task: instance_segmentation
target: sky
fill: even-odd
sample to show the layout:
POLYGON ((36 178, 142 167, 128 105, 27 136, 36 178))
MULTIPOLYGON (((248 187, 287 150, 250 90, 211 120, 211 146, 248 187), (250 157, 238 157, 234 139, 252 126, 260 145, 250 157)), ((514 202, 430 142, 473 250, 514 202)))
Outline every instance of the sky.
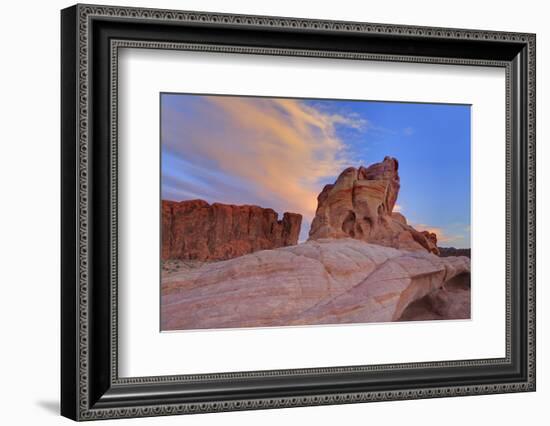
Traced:
POLYGON ((301 241, 306 240, 317 205, 316 199, 325 184, 333 183, 344 168, 365 166, 382 161, 385 156, 398 158, 401 187, 395 209, 405 215, 409 224, 420 230, 429 230, 437 234, 439 247, 470 248, 470 105, 429 104, 388 102, 175 94, 161 93, 161 150, 162 198, 168 200, 202 199, 210 203, 251 204, 272 208, 281 216, 286 211, 303 214, 301 241))

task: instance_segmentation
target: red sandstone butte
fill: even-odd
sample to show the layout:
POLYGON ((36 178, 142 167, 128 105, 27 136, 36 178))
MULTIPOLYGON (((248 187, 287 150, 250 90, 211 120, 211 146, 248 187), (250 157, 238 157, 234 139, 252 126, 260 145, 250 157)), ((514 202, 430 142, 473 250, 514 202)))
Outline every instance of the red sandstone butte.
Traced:
POLYGON ((436 235, 426 231, 420 232, 408 225, 405 217, 401 214, 393 211, 398 195, 400 187, 400 179, 398 173, 398 161, 391 157, 385 157, 381 163, 375 163, 368 167, 348 168, 343 171, 333 184, 326 185, 318 197, 318 206, 309 234, 309 240, 316 240, 326 238, 354 238, 370 243, 412 251, 427 251, 435 254, 439 254, 436 235))
POLYGON ((278 214, 274 210, 251 205, 232 205, 217 203, 210 204, 202 200, 191 200, 178 202, 162 200, 162 251, 161 256, 163 260, 172 259, 209 261, 229 259, 260 250, 271 249, 297 244, 301 225, 302 215, 293 213, 284 213, 282 220, 278 220, 278 214))

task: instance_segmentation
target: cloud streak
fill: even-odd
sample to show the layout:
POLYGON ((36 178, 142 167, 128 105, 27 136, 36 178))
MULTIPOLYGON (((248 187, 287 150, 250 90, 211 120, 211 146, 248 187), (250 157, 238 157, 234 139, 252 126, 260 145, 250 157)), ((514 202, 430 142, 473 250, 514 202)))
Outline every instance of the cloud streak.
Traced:
POLYGON ((199 192, 195 181, 209 182, 209 189, 203 184, 203 194, 226 195, 214 201, 238 203, 257 203, 265 207, 271 207, 279 211, 291 211, 301 213, 308 222, 313 218, 316 207, 316 198, 326 179, 331 179, 349 164, 345 145, 336 135, 337 125, 359 130, 367 126, 366 120, 358 117, 348 117, 321 111, 299 100, 285 99, 209 96, 179 96, 163 95, 162 132, 163 162, 172 162, 162 182, 173 188, 172 195, 177 195, 176 186, 182 194, 191 194, 199 192), (231 183, 243 190, 222 191, 231 183), (191 168, 183 167, 191 163, 191 168))

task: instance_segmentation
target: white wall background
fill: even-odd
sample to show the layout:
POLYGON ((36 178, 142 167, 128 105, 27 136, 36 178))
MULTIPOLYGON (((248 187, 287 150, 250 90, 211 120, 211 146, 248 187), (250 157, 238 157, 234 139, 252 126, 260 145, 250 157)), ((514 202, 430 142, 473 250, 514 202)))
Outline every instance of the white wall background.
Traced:
MULTIPOLYGON (((0 360, 0 384, 1 418, 3 424, 69 424, 68 420, 58 416, 59 392, 59 108, 59 10, 73 3, 65 1, 55 0, 46 2, 30 1, 2 4, 0 87, 0 193, 2 204, 0 211, 0 325, 1 329, 0 360)), ((547 424, 549 416, 547 407, 550 400, 550 292, 546 286, 549 279, 550 231, 547 219, 550 215, 550 198, 545 186, 550 185, 550 168, 544 166, 550 159, 550 150, 547 144, 550 128, 545 119, 550 113, 548 81, 550 74, 550 34, 544 2, 535 0, 513 1, 507 0, 444 2, 426 0, 381 2, 289 0, 263 2, 247 0, 209 0, 113 1, 104 0, 102 4, 120 4, 137 6, 391 23, 533 32, 537 33, 538 171, 538 310, 538 389, 536 393, 442 399, 230 413, 147 419, 119 420, 120 424, 133 424, 246 425, 313 424, 326 425, 351 423, 429 425, 443 423, 447 426, 479 423, 481 419, 498 425, 547 424)))

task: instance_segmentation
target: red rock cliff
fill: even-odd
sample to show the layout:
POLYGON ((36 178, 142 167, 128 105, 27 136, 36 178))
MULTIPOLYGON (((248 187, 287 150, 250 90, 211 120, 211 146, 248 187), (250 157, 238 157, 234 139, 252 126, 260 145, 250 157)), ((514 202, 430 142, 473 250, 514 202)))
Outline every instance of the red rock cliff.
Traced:
POLYGON ((398 173, 398 160, 386 156, 381 163, 375 163, 368 167, 348 168, 341 173, 334 184, 326 185, 318 197, 318 206, 309 234, 309 240, 315 240, 325 238, 353 238, 376 244, 402 249, 416 251, 426 250, 435 254, 439 254, 436 235, 426 231, 420 232, 408 225, 405 217, 401 214, 393 211, 398 195, 400 187, 400 179, 398 173))
POLYGON ((231 205, 216 203, 211 205, 202 200, 193 200, 177 202, 162 200, 162 259, 191 259, 204 261, 211 260, 224 260, 261 250, 270 249, 297 244, 301 225, 302 215, 293 213, 284 213, 282 220, 278 220, 278 214, 272 209, 248 205, 231 205))

